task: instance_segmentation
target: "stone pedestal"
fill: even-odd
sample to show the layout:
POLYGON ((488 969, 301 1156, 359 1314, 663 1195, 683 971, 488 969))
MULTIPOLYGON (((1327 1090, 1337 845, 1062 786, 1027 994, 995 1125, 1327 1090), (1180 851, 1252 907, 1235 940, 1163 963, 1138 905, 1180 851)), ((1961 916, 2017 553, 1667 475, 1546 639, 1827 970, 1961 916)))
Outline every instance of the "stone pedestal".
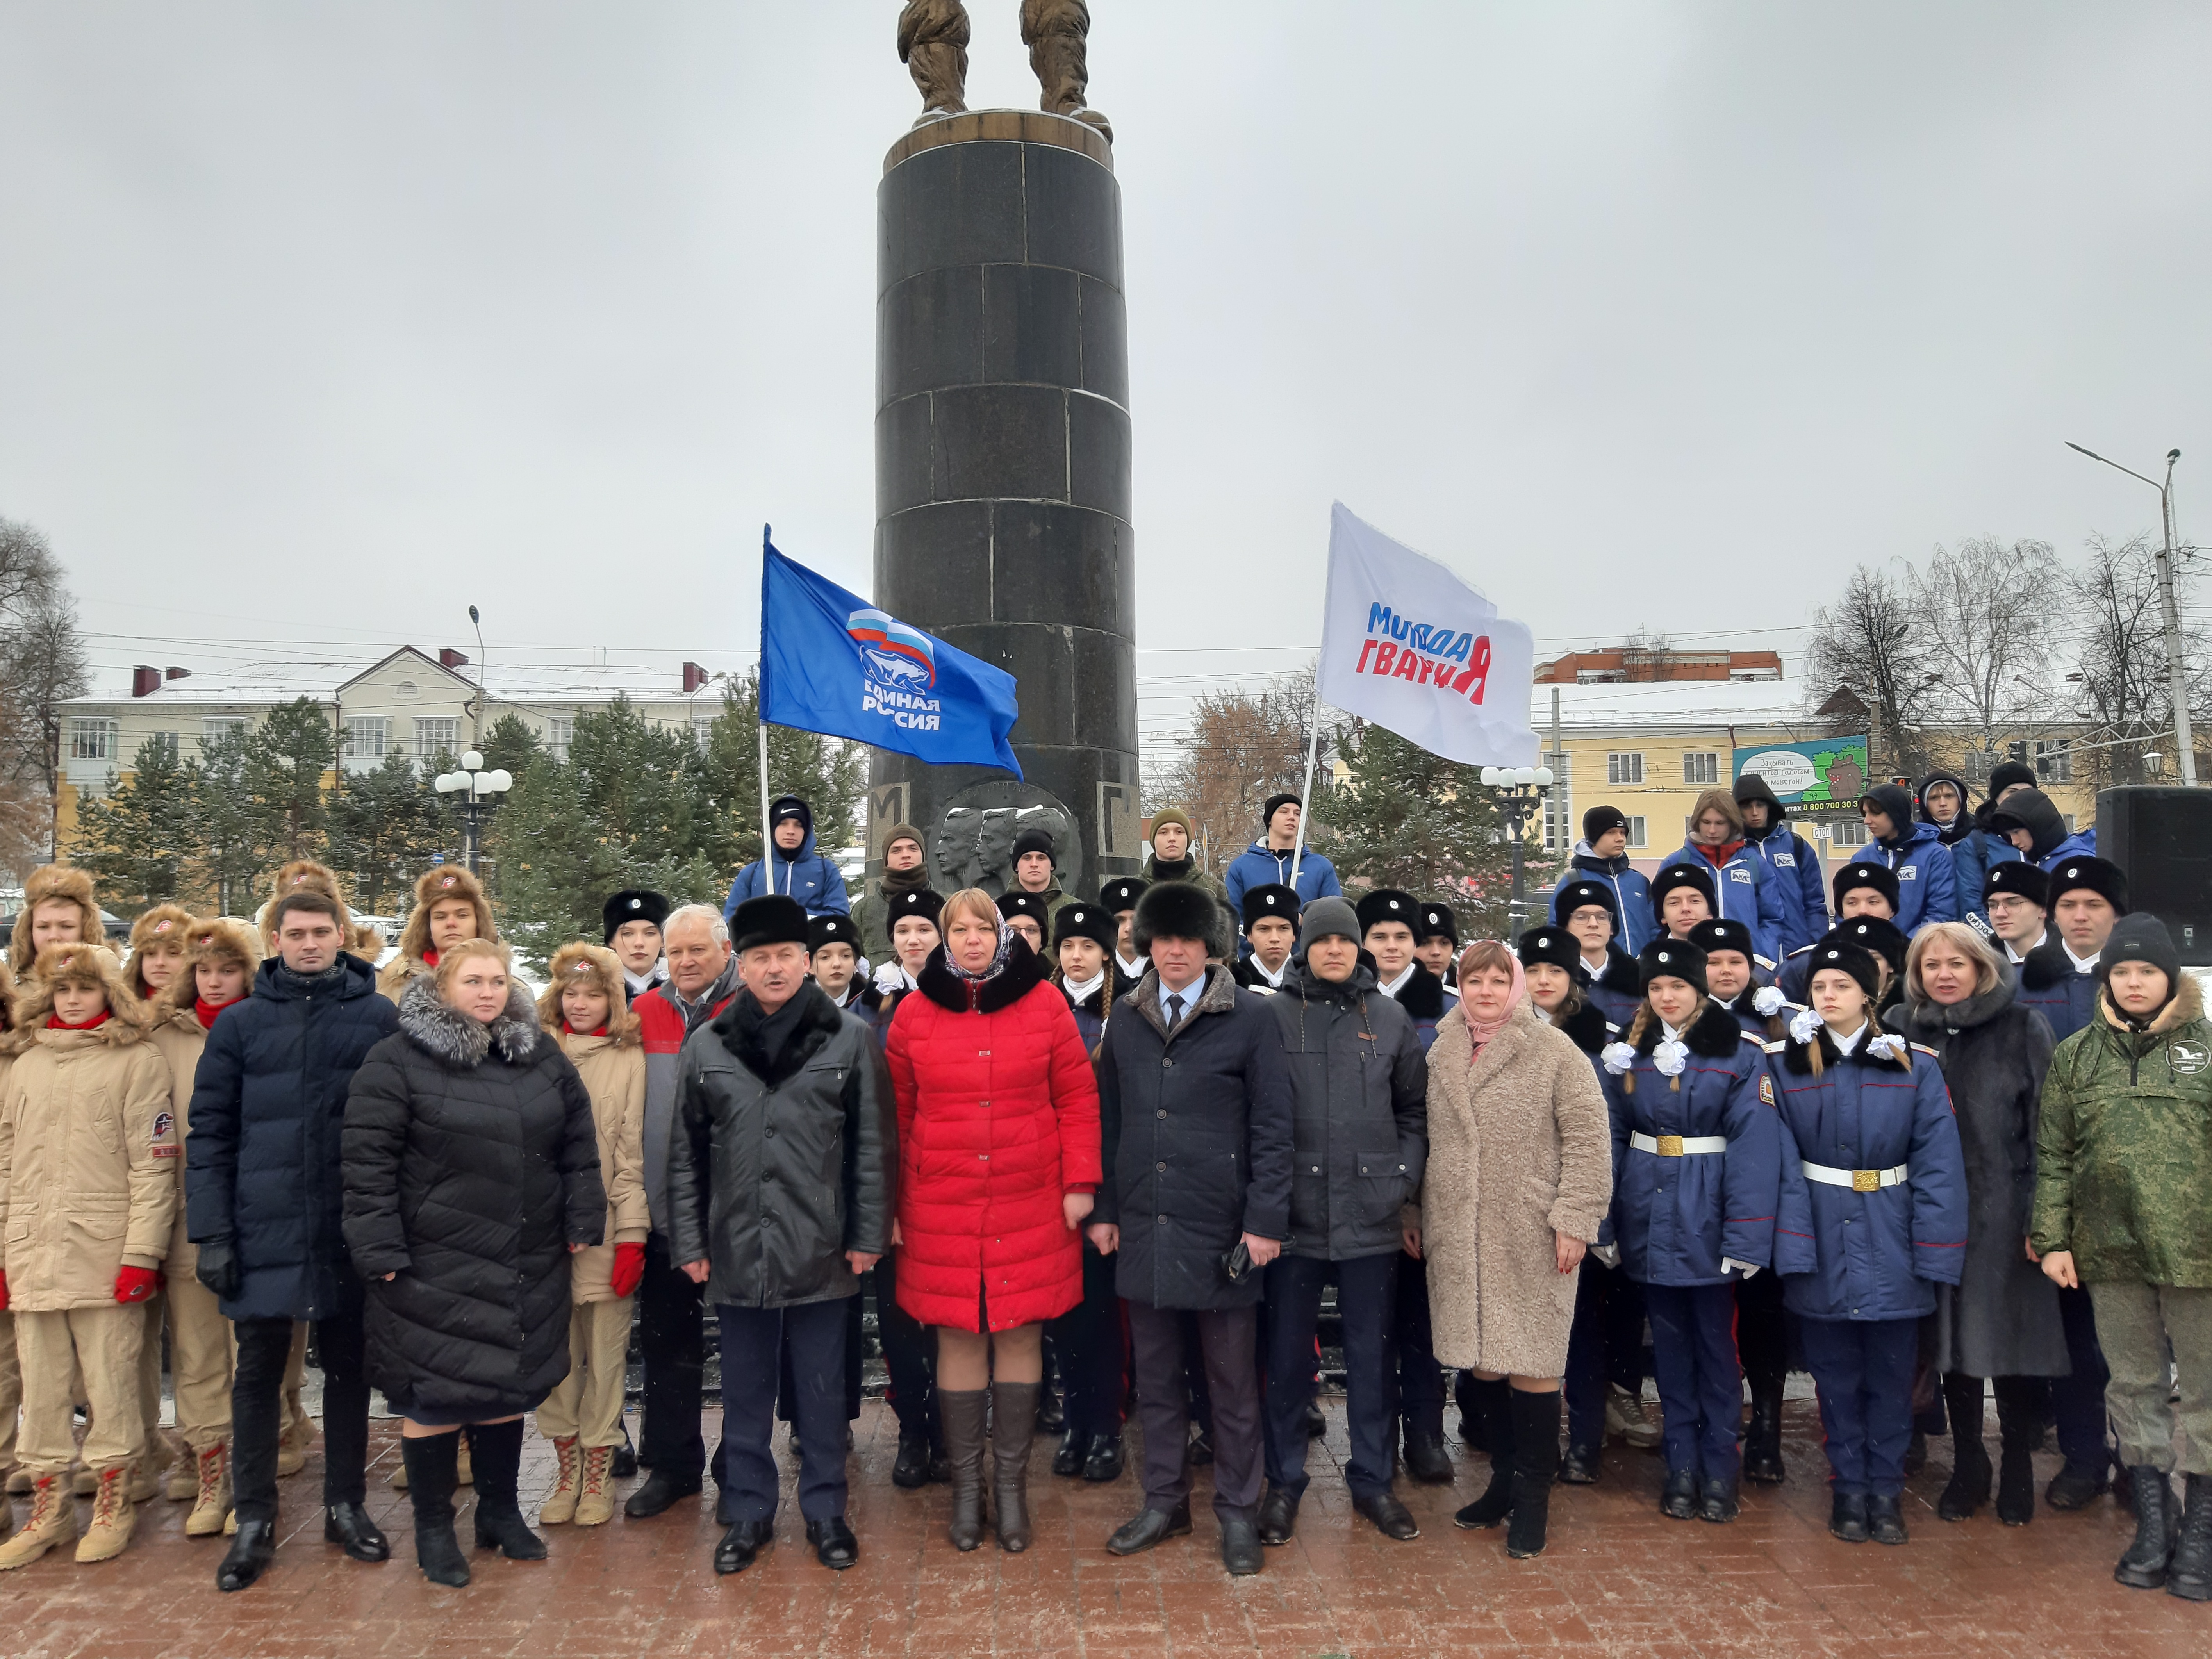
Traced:
POLYGON ((884 827, 905 820, 926 832, 933 883, 941 891, 1011 884, 1011 842, 1019 828, 1038 822, 1056 833, 1061 887, 1091 898, 1105 878, 1137 871, 1139 857, 1130 430, 1119 191, 1108 143, 1090 126, 1050 114, 985 110, 924 125, 892 146, 878 193, 879 246, 875 599, 884 610, 1016 676, 1021 711, 1011 738, 1025 780, 979 768, 937 767, 880 750, 872 763, 869 873, 878 873, 884 827))

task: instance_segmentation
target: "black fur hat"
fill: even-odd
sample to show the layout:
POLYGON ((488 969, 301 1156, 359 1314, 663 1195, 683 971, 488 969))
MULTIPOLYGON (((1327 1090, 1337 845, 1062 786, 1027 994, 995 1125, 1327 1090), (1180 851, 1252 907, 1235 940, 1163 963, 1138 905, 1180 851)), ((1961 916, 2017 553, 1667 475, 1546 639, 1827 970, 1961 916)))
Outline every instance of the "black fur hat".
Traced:
POLYGON ((1668 893, 1679 887, 1692 887, 1704 895, 1710 910, 1717 908, 1717 890, 1712 876, 1708 870, 1694 864, 1680 863, 1665 866, 1650 881, 1650 892, 1652 914, 1655 920, 1663 917, 1663 901, 1668 893))
POLYGON ((1218 906, 1206 889, 1187 881, 1165 881, 1154 884, 1139 898, 1132 930, 1133 948, 1139 957, 1149 955, 1153 940, 1162 936, 1212 942, 1217 925, 1218 906))
POLYGON ((1413 928, 1417 945, 1437 937, 1447 938, 1455 947, 1459 942, 1455 916, 1450 907, 1438 901, 1429 901, 1422 905, 1413 928))
POLYGON ((809 951, 817 951, 826 945, 841 944, 852 947, 857 956, 860 950, 858 931, 848 914, 831 913, 813 917, 810 923, 809 951))
POLYGON ((1873 951, 1832 934, 1814 946, 1808 961, 1806 984, 1809 996, 1813 978, 1824 969, 1839 969, 1847 973, 1861 986, 1870 1001, 1879 995, 1880 966, 1873 951))
POLYGON ((886 907, 885 930, 887 935, 901 919, 918 916, 937 926, 944 902, 942 896, 927 887, 885 893, 884 898, 886 907))
POLYGON ((1413 930, 1421 907, 1410 895, 1400 890, 1377 888, 1360 897, 1356 908, 1357 920, 1364 935, 1377 925, 1388 922, 1400 923, 1413 930))
POLYGON ((1833 902, 1839 913, 1845 893, 1862 887, 1880 892, 1888 904, 1893 917, 1900 910, 1902 889, 1894 872, 1882 864, 1855 860, 1840 866, 1832 881, 1833 902))
POLYGON ((1048 832, 1040 828, 1032 827, 1021 831, 1015 839, 1012 854, 1017 859, 1031 853, 1041 853, 1049 856, 1054 855, 1056 850, 1054 839, 1048 832))
POLYGON ((1839 922, 1816 943, 1815 951, 1836 945, 1850 945, 1881 956, 1895 973, 1902 969, 1909 943, 1907 936, 1889 920, 1860 915, 1839 922))
POLYGON ((1143 878, 1124 877, 1104 883, 1099 896, 1099 905, 1109 914, 1118 916, 1121 913, 1134 909, 1150 884, 1143 878))
POLYGON ((1692 944, 1663 937, 1647 945, 1637 960, 1646 990, 1654 978, 1661 976, 1673 977, 1691 984, 1701 995, 1707 993, 1705 952, 1692 944))
POLYGON ((1580 968, 1580 945, 1564 928, 1555 926, 1529 928, 1522 933, 1516 944, 1516 953, 1524 968, 1547 963, 1575 975, 1580 968))
POLYGON ((1613 889, 1606 883, 1583 880, 1562 884, 1555 891, 1552 908, 1554 920, 1562 925, 1577 910, 1583 908, 1602 907, 1612 918, 1616 933, 1620 926, 1617 896, 1613 889))
POLYGON ((1715 917, 1697 924, 1687 934, 1687 941, 1709 956, 1717 951, 1734 951, 1751 959, 1754 955, 1753 944, 1747 929, 1740 921, 1715 917))
POLYGON ((1282 884, 1268 883, 1246 888, 1243 902, 1242 925, 1247 933, 1258 921, 1272 917, 1287 921, 1296 927, 1303 905, 1294 889, 1282 884))
POLYGON ((1080 902, 1063 906, 1054 919, 1052 943, 1055 948, 1068 939, 1088 939, 1099 945, 1103 950, 1111 952, 1115 945, 1118 929, 1115 917, 1101 907, 1080 902))
POLYGON ((672 907, 667 896, 649 890, 623 890, 611 896, 603 904, 604 943, 611 944, 619 928, 631 921, 650 921, 657 929, 663 926, 672 907))
MULTIPOLYGON (((2084 890, 2104 896, 2118 914, 2124 915, 2130 912, 2130 890, 2127 874, 2112 861, 2092 854, 2065 858, 2047 877, 2048 908, 2055 906, 2063 893, 2084 890)), ((1997 865, 1993 870, 2007 867, 1997 865)))
POLYGON ((999 896, 996 902, 998 910, 1001 917, 1009 921, 1018 915, 1029 916, 1042 929, 1048 921, 1048 906, 1041 896, 1020 890, 1011 890, 999 896))
POLYGON ((2048 910, 2050 901, 2050 879, 2038 865, 2017 859, 1990 865, 1984 874, 1984 902, 2000 893, 2021 896, 2039 908, 2048 910))
POLYGON ((765 895, 744 901, 736 908, 731 926, 732 948, 739 952, 767 945, 790 943, 811 949, 811 923, 805 909, 795 899, 785 895, 765 895))

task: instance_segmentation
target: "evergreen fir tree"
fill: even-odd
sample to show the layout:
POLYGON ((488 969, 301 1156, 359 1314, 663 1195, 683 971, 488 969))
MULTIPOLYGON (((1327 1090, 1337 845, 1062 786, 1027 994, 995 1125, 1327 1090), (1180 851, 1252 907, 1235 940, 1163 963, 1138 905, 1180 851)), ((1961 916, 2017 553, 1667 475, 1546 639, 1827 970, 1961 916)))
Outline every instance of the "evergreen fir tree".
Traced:
POLYGON ((179 761, 171 740, 156 735, 143 741, 135 756, 131 777, 120 784, 112 772, 106 797, 81 800, 71 858, 93 873, 106 908, 128 919, 164 901, 198 906, 207 896, 187 874, 185 849, 191 844, 198 808, 197 769, 179 761))

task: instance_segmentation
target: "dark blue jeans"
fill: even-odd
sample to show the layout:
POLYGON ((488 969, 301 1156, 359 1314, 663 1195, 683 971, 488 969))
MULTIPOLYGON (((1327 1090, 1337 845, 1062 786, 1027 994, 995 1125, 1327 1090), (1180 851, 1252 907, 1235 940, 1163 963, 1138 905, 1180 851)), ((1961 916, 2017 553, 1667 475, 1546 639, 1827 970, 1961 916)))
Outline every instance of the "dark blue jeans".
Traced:
POLYGON ((1333 1262, 1283 1255, 1266 1268, 1267 1331, 1265 1419, 1267 1474, 1271 1482, 1301 1498, 1308 1484, 1305 1409, 1315 1393, 1315 1343, 1322 1288, 1331 1275, 1336 1279, 1347 1375, 1352 1454, 1346 1470, 1346 1484, 1355 1498, 1389 1490, 1391 1480, 1392 1432, 1396 1413, 1396 1361, 1392 1338, 1400 1251, 1333 1262))
POLYGON ((1904 1460, 1911 1433, 1913 1380, 1918 1351, 1918 1320, 1836 1321, 1801 1318, 1799 1326, 1807 1365, 1814 1380, 1834 1492, 1844 1496, 1896 1496, 1905 1488, 1904 1460))
POLYGON ((752 1309, 718 1304, 724 1425, 717 1470, 722 1483, 721 1510, 730 1522, 773 1519, 778 1503, 779 1478, 771 1448, 781 1353, 787 1343, 791 1363, 794 1431, 802 1452, 798 1494, 802 1515, 810 1522, 844 1515, 847 1501, 845 1362, 848 1297, 779 1309, 752 1309))

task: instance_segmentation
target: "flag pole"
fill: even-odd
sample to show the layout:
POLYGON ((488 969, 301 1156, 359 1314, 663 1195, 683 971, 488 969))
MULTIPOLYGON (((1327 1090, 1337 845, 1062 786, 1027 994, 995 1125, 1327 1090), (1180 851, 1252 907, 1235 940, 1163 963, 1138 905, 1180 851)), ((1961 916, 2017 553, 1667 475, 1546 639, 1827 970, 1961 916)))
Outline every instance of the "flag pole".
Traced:
POLYGON ((1295 893, 1302 859, 1310 811, 1310 793, 1316 760, 1321 702, 1318 672, 1316 665, 1315 694, 1310 720, 1310 738, 1301 794, 1301 818, 1295 842, 1290 884, 1295 893))
POLYGON ((772 857, 774 847, 770 824, 767 723, 764 717, 765 693, 768 556, 772 550, 771 526, 764 523, 762 612, 761 618, 762 652, 760 669, 757 679, 757 710, 758 731, 758 757, 763 840, 761 856, 766 890, 774 892, 772 857))

